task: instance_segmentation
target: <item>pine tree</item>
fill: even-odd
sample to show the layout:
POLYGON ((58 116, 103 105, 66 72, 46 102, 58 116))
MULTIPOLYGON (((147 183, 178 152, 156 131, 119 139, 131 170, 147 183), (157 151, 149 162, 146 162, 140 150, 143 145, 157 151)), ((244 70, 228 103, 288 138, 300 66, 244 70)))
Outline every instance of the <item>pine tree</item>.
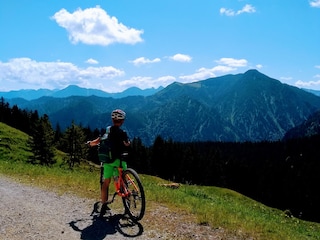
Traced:
POLYGON ((130 160, 128 163, 130 166, 137 170, 141 173, 149 173, 151 168, 149 159, 148 158, 148 154, 147 149, 145 146, 144 147, 140 138, 134 138, 131 144, 132 148, 131 147, 132 151, 130 153, 130 160))
POLYGON ((51 124, 49 120, 48 115, 45 114, 43 117, 41 117, 38 121, 34 122, 34 127, 33 125, 30 142, 33 154, 33 158, 31 162, 35 164, 47 165, 48 166, 54 163, 55 163, 54 156, 54 149, 53 144, 54 136, 54 132, 51 126, 51 124))
POLYGON ((7 124, 10 122, 11 118, 11 110, 9 106, 9 103, 5 102, 5 99, 2 97, 1 96, 0 103, 0 121, 3 122, 7 124))
POLYGON ((67 128, 63 137, 63 142, 65 151, 67 152, 68 156, 67 162, 68 162, 70 168, 73 168, 75 163, 80 163, 82 159, 85 159, 87 155, 88 149, 85 145, 85 139, 86 139, 84 131, 81 127, 76 125, 72 123, 71 127, 67 128))

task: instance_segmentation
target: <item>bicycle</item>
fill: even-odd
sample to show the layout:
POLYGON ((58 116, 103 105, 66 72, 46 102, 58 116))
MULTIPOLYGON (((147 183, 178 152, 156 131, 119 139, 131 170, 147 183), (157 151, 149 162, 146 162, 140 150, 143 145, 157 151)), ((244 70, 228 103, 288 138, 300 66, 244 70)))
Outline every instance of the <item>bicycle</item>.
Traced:
MULTIPOLYGON (((121 197, 125 210, 125 214, 127 213, 132 221, 138 221, 142 219, 144 215, 146 203, 145 198, 145 193, 139 176, 135 170, 131 168, 127 168, 126 170, 123 170, 122 163, 128 157, 128 153, 124 153, 120 159, 120 166, 114 168, 118 170, 119 176, 113 177, 114 181, 115 189, 116 189, 110 202, 111 204, 117 195, 121 197)), ((100 167, 100 186, 101 188, 104 180, 103 177, 104 166, 103 168, 103 162, 101 162, 100 167)))

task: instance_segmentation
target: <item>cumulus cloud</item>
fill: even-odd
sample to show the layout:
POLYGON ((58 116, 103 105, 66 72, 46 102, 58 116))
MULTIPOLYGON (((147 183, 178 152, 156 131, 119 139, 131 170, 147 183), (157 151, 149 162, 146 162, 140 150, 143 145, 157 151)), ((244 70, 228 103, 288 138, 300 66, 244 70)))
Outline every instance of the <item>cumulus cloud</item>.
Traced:
MULTIPOLYGON (((295 84, 297 87, 306 88, 320 87, 320 74, 316 74, 313 78, 317 79, 316 80, 306 81, 299 80, 295 82, 295 84)), ((320 69, 320 65, 316 65, 315 68, 320 69)), ((320 0, 319 1, 320 3, 320 0)))
POLYGON ((212 68, 201 68, 197 70, 194 74, 182 76, 178 77, 185 83, 195 81, 204 80, 204 79, 216 77, 217 72, 218 73, 225 73, 223 74, 230 72, 235 71, 240 67, 246 67, 248 63, 247 60, 243 59, 225 58, 221 58, 221 59, 214 61, 219 64, 218 65, 212 68))
POLYGON ((231 16, 235 16, 245 13, 252 13, 256 12, 255 7, 251 6, 253 5, 247 4, 240 10, 236 11, 232 9, 220 8, 220 14, 222 15, 231 16))
POLYGON ((91 64, 96 64, 100 63, 96 60, 91 58, 87 60, 86 59, 86 63, 91 64))
POLYGON ((134 65, 138 66, 139 65, 147 64, 156 63, 161 61, 160 58, 156 58, 152 60, 149 59, 144 57, 141 57, 136 59, 132 61, 131 61, 134 65))
POLYGON ((226 58, 222 58, 216 61, 219 64, 226 65, 232 67, 243 67, 247 66, 247 60, 243 59, 226 58))
POLYGON ((308 81, 306 82, 301 80, 297 80, 299 81, 295 82, 295 84, 297 87, 306 88, 318 86, 319 88, 320 84, 320 80, 316 81, 308 81))
POLYGON ((320 0, 314 0, 309 2, 311 7, 313 7, 320 8, 320 0))
POLYGON ((236 70, 236 68, 228 66, 216 66, 212 68, 201 68, 197 70, 194 74, 182 76, 178 77, 185 83, 195 81, 204 80, 204 79, 216 77, 216 73, 221 72, 219 73, 223 73, 230 72, 236 70))
POLYGON ((188 55, 184 54, 175 54, 175 55, 170 57, 171 60, 181 62, 191 62, 192 58, 188 55))
POLYGON ((119 82, 119 85, 125 89, 133 86, 138 87, 141 89, 152 88, 157 88, 160 86, 164 86, 164 87, 170 84, 176 80, 176 78, 172 76, 164 76, 157 78, 147 77, 143 77, 139 76, 137 77, 133 77, 130 79, 119 82))
MULTIPOLYGON (((316 80, 306 81, 299 80, 296 82, 295 83, 296 86, 304 88, 320 87, 320 74, 316 74, 313 78, 317 79, 316 80)), ((320 69, 320 65, 317 65, 314 67, 320 69)))
POLYGON ((66 9, 62 9, 54 14, 51 18, 56 21, 58 25, 66 29, 69 35, 69 39, 73 44, 82 43, 92 45, 101 45, 106 46, 115 43, 134 44, 143 41, 141 37, 143 30, 139 30, 125 26, 124 24, 120 23, 116 17, 112 17, 108 15, 106 11, 105 11, 98 6, 94 8, 88 8, 84 10, 79 9, 70 14, 66 9))
POLYGON ((32 86, 33 87, 58 88, 67 86, 71 84, 82 84, 91 80, 99 80, 108 81, 116 77, 123 76, 124 72, 111 66, 97 67, 80 68, 72 63, 56 61, 57 62, 38 62, 28 58, 17 58, 9 60, 8 62, 0 62, 0 79, 9 83, 14 84, 17 86, 25 84, 32 86))

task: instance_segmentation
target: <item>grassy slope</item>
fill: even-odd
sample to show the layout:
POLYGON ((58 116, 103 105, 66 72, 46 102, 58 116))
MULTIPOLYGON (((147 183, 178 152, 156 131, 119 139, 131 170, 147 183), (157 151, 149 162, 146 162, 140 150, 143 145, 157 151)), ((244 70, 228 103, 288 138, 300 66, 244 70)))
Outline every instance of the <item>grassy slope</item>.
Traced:
MULTIPOLYGON (((177 211, 181 211, 195 215, 198 223, 212 226, 213 228, 222 227, 231 233, 240 232, 245 236, 250 236, 256 239, 320 239, 320 223, 305 222, 295 218, 289 218, 281 211, 273 209, 231 190, 220 188, 189 185, 183 185, 179 188, 174 190, 159 185, 168 181, 155 177, 146 175, 142 175, 141 178, 145 188, 148 206, 157 206, 157 204, 164 204, 177 211)), ((61 193, 70 192, 84 197, 97 198, 99 191, 99 187, 97 183, 98 170, 88 165, 83 164, 72 171, 58 165, 49 168, 27 164, 26 161, 30 155, 30 150, 27 145, 27 135, 0 122, 0 174, 8 176, 20 181, 56 191, 61 193)), ((57 157, 58 163, 61 163, 63 153, 58 152, 57 157)), ((153 210, 149 208, 148 211, 153 210)))

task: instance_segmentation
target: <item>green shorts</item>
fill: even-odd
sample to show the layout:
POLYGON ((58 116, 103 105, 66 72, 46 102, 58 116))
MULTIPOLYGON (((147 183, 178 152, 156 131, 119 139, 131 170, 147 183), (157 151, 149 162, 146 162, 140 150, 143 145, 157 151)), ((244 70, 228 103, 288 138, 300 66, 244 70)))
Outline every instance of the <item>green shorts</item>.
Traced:
MULTIPOLYGON (((113 176, 117 176, 119 175, 117 167, 121 166, 120 165, 120 159, 116 159, 114 162, 110 163, 104 163, 103 165, 104 169, 104 173, 103 175, 104 179, 111 178, 113 176)), ((126 170, 127 168, 127 163, 123 161, 122 162, 123 170, 126 170)))

